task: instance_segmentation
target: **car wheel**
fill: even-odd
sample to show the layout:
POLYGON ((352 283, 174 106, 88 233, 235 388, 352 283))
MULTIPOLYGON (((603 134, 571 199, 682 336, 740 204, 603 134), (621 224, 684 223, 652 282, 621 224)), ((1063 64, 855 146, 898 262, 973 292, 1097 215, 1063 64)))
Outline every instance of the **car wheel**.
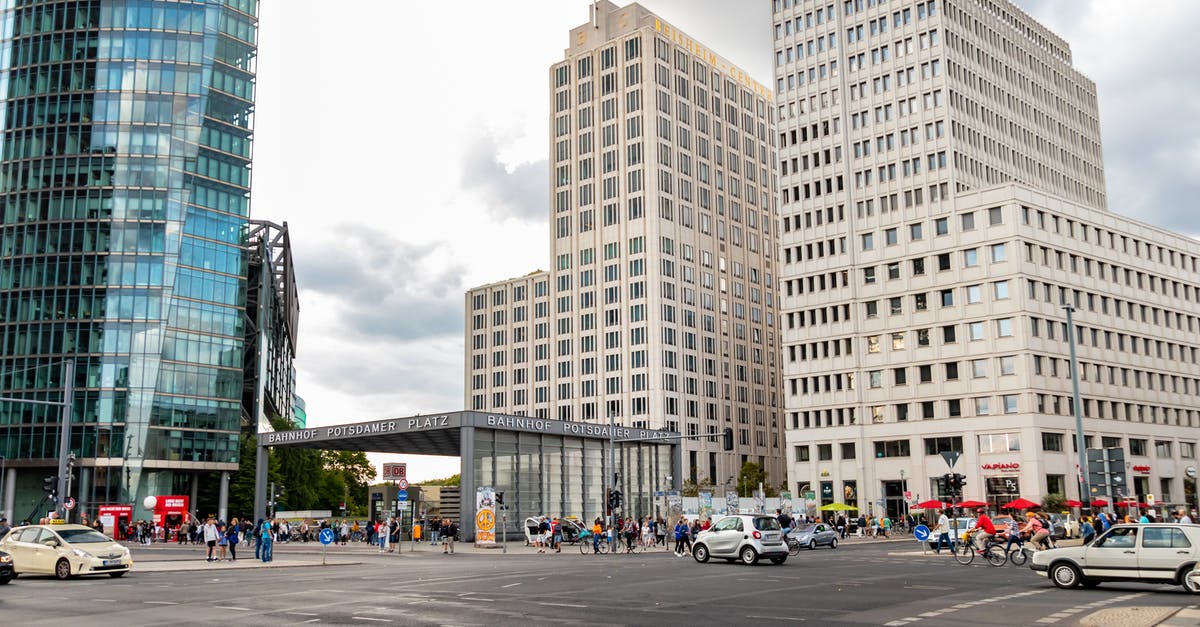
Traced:
POLYGON ((113 578, 119 578, 124 576, 127 572, 128 571, 120 571, 118 572, 113 572, 109 573, 109 576, 113 578))
POLYGON ((773 564, 779 565, 785 563, 787 556, 781 556, 779 557, 771 557, 770 560, 773 564))
POLYGON ((1057 587, 1064 589, 1071 589, 1079 586, 1081 582, 1081 574, 1076 566, 1068 562, 1061 562, 1051 566, 1050 573, 1050 578, 1057 587))
POLYGON ((709 551, 705 545, 700 544, 695 546, 693 550, 693 558, 699 563, 706 563, 709 559, 709 551))
POLYGON ((1200 565, 1197 565, 1183 575, 1181 583, 1186 590, 1193 594, 1200 594, 1200 565))
POLYGON ((810 550, 814 550, 817 546, 816 540, 815 539, 811 539, 806 547, 810 550))
POLYGON ((830 546, 831 549, 836 549, 838 546, 838 542, 837 538, 833 538, 831 541, 830 546))
POLYGON ((745 546, 741 551, 739 555, 742 562, 747 565, 752 565, 756 564, 759 558, 758 554, 752 546, 745 546))
POLYGON ((71 567, 69 562, 65 559, 61 559, 56 563, 54 572, 56 579, 63 580, 70 578, 71 574, 71 567))

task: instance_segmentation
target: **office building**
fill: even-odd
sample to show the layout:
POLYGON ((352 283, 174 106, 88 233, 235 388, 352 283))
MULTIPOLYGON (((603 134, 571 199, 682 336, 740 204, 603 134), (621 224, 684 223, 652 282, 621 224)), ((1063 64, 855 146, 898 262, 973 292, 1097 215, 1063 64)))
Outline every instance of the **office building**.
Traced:
POLYGON ((620 7, 603 0, 592 5, 590 21, 571 30, 564 58, 549 70, 550 270, 474 288, 466 292, 465 404, 473 410, 652 429, 715 437, 683 441, 682 477, 653 477, 642 484, 667 488, 687 480, 731 488, 744 461, 762 464, 776 488, 784 481, 776 308, 775 207, 773 116, 770 93, 729 60, 637 4, 620 7), (735 431, 735 451, 725 453, 719 436, 727 426, 735 431))
POLYGON ((789 475, 794 490, 815 492, 817 504, 843 500, 868 513, 900 514, 915 500, 950 497, 942 475, 951 471, 941 452, 961 452, 954 471, 966 475, 965 497, 999 505, 1017 498, 1080 497, 1064 302, 1074 306, 1086 447, 1119 446, 1128 450, 1131 495, 1183 503, 1186 466, 1194 464, 1200 372, 1194 331, 1199 323, 1196 241, 1106 211, 1095 85, 1073 67, 1068 44, 1004 0, 798 2, 773 0, 782 229, 780 291, 789 475))
MULTIPOLYGON (((70 448, 78 458, 71 490, 80 511, 94 515, 99 504, 133 504, 135 518, 148 518, 141 504, 148 495, 196 495, 197 481, 220 479, 223 485, 239 464, 239 434, 243 424, 243 393, 246 344, 249 194, 257 28, 257 0, 225 0, 221 2, 127 2, 7 3, 0 10, 0 213, 0 397, 58 402, 64 394, 63 363, 72 359, 75 371, 70 448)), ((0 453, 6 461, 4 509, 16 520, 44 515, 42 478, 58 473, 60 408, 11 401, 0 403, 0 453)), ((276 381, 288 377, 286 365, 270 370, 276 381)), ((278 390, 284 407, 291 407, 290 391, 278 390)))

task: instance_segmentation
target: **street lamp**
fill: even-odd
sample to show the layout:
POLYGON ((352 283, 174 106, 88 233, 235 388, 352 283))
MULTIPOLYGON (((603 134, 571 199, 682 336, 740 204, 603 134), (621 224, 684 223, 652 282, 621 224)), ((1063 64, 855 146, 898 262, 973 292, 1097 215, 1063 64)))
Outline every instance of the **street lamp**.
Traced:
POLYGON ((1078 366, 1076 350, 1075 327, 1073 321, 1073 313, 1076 309, 1070 304, 1063 304, 1066 314, 1073 399, 1073 405, 1076 428, 1076 445, 1078 456, 1078 478, 1080 493, 1080 502, 1086 505, 1090 500, 1090 494, 1088 490, 1086 471, 1087 467, 1085 443, 1082 421, 1082 407, 1080 398, 1078 366))

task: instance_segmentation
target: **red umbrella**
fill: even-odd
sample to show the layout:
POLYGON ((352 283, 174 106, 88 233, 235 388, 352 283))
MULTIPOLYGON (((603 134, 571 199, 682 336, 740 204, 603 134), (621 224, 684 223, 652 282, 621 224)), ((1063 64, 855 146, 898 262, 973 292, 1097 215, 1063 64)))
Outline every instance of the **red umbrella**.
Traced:
POLYGON ((1041 506, 1037 503, 1023 498, 1019 498, 1002 506, 1003 508, 1014 509, 1025 509, 1038 508, 1041 506))
POLYGON ((1082 502, 1075 500, 1067 500, 1064 505, 1070 508, 1079 508, 1083 506, 1082 502))
POLYGON ((1101 499, 1095 499, 1089 504, 1093 507, 1104 507, 1109 505, 1108 501, 1101 499))
POLYGON ((987 507, 988 505, 986 502, 971 500, 955 503, 953 507, 972 509, 976 508, 987 507))
POLYGON ((1136 507, 1145 508, 1150 506, 1145 503, 1138 502, 1133 500, 1127 500, 1114 503, 1114 506, 1131 508, 1136 507))
POLYGON ((944 509, 950 506, 949 504, 936 500, 926 500, 915 505, 915 509, 944 509))

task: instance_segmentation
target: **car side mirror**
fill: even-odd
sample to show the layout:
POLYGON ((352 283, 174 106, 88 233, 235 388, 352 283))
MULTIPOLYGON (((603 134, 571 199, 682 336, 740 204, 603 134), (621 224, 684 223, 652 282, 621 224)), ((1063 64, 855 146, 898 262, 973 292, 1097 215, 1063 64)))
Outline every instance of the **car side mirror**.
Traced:
POLYGON ((50 539, 43 540, 42 543, 47 546, 54 548, 56 548, 60 545, 59 541, 53 538, 48 538, 50 539))

